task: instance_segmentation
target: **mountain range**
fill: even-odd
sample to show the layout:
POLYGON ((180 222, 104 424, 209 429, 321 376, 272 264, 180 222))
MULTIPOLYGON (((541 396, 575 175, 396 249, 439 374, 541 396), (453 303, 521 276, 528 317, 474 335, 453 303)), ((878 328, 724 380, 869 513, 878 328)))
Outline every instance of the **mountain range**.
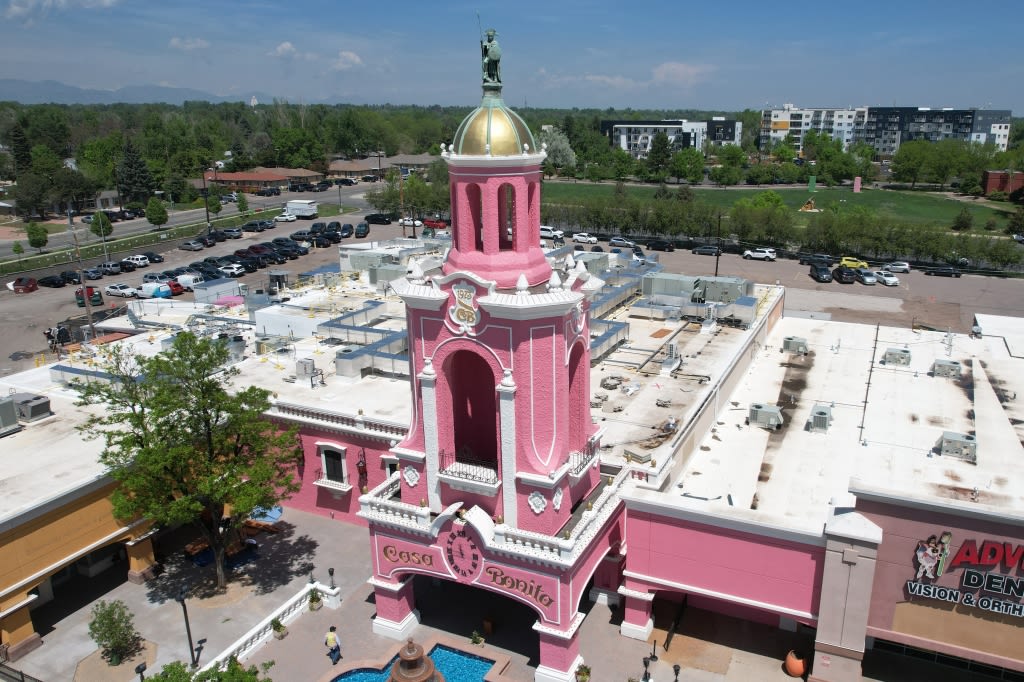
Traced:
POLYGON ((252 92, 229 96, 220 96, 194 89, 147 85, 128 86, 114 90, 85 89, 52 80, 40 81, 29 81, 17 79, 0 79, 0 101, 13 101, 25 104, 42 104, 46 103, 67 104, 162 103, 180 105, 187 101, 205 101, 213 103, 232 102, 249 102, 254 95, 261 104, 271 103, 274 97, 266 93, 252 92))

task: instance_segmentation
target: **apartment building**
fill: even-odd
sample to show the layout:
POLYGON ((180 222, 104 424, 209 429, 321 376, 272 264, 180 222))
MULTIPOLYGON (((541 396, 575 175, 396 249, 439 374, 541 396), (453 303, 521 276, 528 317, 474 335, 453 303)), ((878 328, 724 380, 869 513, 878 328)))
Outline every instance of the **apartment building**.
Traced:
POLYGON ((769 149, 789 138, 797 153, 802 151, 804 135, 811 130, 828 135, 841 141, 845 151, 855 140, 855 131, 863 126, 867 116, 868 109, 864 107, 843 109, 835 108, 800 108, 788 103, 781 109, 763 110, 759 142, 760 149, 769 149))
POLYGON ((740 144, 742 135, 742 122, 718 116, 704 121, 690 121, 683 119, 625 121, 621 120, 602 121, 600 131, 608 138, 611 145, 629 152, 635 159, 646 159, 652 145, 654 137, 659 133, 665 133, 672 148, 681 149, 689 147, 704 150, 707 144, 740 144))

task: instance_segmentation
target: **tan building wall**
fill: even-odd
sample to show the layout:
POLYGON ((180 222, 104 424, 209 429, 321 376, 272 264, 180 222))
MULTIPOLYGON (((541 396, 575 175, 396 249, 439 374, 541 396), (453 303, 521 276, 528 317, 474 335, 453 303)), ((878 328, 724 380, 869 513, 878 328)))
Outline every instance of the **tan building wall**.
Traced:
POLYGON ((26 513, 0 532, 0 593, 0 643, 9 647, 9 654, 13 660, 39 645, 39 638, 32 624, 29 607, 36 597, 30 592, 62 568, 95 550, 113 543, 129 541, 130 578, 139 582, 150 574, 154 561, 152 546, 144 532, 148 523, 123 524, 114 519, 110 495, 116 484, 106 480, 59 502, 26 513))

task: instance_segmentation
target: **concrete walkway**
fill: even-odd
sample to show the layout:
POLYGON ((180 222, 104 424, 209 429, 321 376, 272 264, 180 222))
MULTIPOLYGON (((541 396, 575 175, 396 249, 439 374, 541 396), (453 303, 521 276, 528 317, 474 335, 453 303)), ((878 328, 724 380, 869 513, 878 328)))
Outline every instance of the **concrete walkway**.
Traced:
MULTIPOLYGON (((287 509, 278 534, 258 536, 260 559, 241 568, 225 594, 212 594, 213 567, 197 568, 185 560, 180 548, 195 536, 184 529, 161 539, 159 546, 167 552, 165 573, 144 586, 124 582, 125 568, 122 564, 93 579, 84 579, 57 591, 58 599, 34 611, 33 618, 45 644, 15 663, 14 667, 46 682, 132 682, 138 678, 133 669, 141 657, 114 668, 96 664, 97 649, 86 633, 92 603, 99 599, 125 601, 135 616, 136 625, 149 645, 144 655, 150 673, 175 660, 187 661, 189 655, 181 606, 173 599, 182 585, 191 586, 186 604, 200 666, 217 655, 301 589, 313 568, 315 579, 327 583, 327 568, 333 566, 342 597, 341 608, 306 612, 289 624, 286 639, 272 640, 243 660, 247 665, 275 661, 268 674, 276 682, 327 682, 351 665, 383 666, 400 644, 372 633, 373 589, 365 582, 371 573, 367 529, 316 515, 287 509), (322 642, 328 626, 338 625, 345 659, 336 667, 331 665, 322 642)), ((657 629, 646 643, 620 636, 621 611, 588 602, 580 606, 587 614, 580 631, 580 652, 593 671, 593 682, 625 682, 643 677, 643 658, 657 645, 658 660, 649 665, 652 681, 674 682, 673 663, 681 666, 680 680, 688 682, 756 682, 788 679, 780 665, 788 649, 807 641, 791 633, 689 608, 668 652, 663 649, 665 633, 657 629)), ((421 623, 411 635, 418 641, 447 637, 476 655, 501 654, 510 658, 499 682, 532 682, 540 658, 533 611, 522 604, 491 592, 418 576, 414 585, 421 623), (494 625, 482 646, 470 644, 471 633, 484 630, 484 618, 494 625)), ((865 659, 865 679, 880 682, 967 682, 978 677, 923 661, 871 651, 865 659)))

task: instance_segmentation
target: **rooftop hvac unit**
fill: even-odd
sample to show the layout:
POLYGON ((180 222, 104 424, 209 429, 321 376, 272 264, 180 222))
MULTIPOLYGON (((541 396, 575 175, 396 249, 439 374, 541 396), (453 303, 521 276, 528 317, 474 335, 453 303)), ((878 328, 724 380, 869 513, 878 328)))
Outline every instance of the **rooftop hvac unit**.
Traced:
POLYGON ((884 359, 884 364, 888 365, 905 366, 909 366, 911 361, 911 353, 909 349, 903 348, 889 348, 885 350, 884 359))
POLYGON ((13 398, 7 397, 0 400, 0 437, 6 436, 16 432, 23 428, 18 421, 17 412, 13 398))
POLYGON ((243 361, 246 345, 244 337, 240 335, 233 335, 227 343, 227 347, 229 356, 228 362, 232 363, 237 363, 243 361))
POLYGON ((311 358, 303 358, 296 361, 296 377, 309 377, 313 375, 315 371, 315 361, 311 358))
POLYGON ((784 337, 782 349, 785 352, 804 355, 808 354, 808 346, 806 338, 793 336, 784 337))
POLYGON ((16 408, 19 421, 26 422, 30 422, 45 418, 51 415, 50 402, 49 398, 44 396, 25 393, 16 393, 11 395, 16 408))
POLYGON ((819 432, 823 433, 827 432, 832 420, 832 415, 831 406, 822 404, 815 404, 807 421, 806 426, 806 430, 810 432, 819 432))
POLYGON ((961 365, 958 361, 942 359, 936 359, 932 366, 932 372, 933 376, 938 377, 959 378, 961 375, 961 365))
POLYGON ((773 405, 767 405, 758 403, 754 403, 750 406, 747 420, 747 424, 771 429, 780 429, 784 422, 780 407, 773 405))
POLYGON ((954 457, 963 460, 972 464, 976 463, 977 456, 976 452, 977 448, 977 443, 975 437, 970 435, 954 432, 944 431, 938 443, 937 447, 941 455, 954 457))

